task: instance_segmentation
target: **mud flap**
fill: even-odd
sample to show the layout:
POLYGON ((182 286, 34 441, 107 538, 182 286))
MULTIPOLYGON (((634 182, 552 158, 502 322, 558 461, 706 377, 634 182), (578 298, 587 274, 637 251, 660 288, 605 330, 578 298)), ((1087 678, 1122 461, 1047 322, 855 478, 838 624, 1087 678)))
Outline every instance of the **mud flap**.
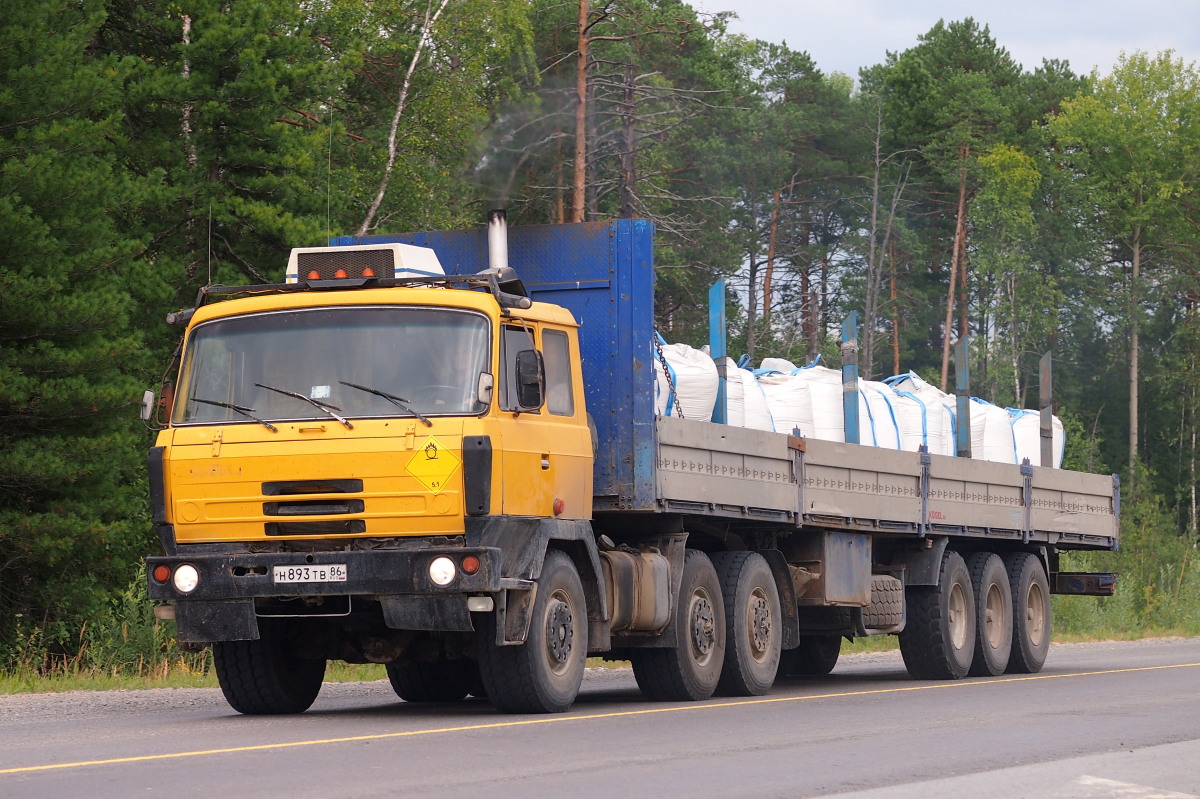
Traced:
POLYGON ((470 632, 474 629, 467 606, 467 597, 460 594, 422 595, 388 596, 380 597, 385 623, 391 629, 405 630, 470 632))
POLYGON ((175 604, 176 637, 180 643, 208 643, 220 641, 255 640, 261 638, 252 598, 232 600, 178 600, 175 604))

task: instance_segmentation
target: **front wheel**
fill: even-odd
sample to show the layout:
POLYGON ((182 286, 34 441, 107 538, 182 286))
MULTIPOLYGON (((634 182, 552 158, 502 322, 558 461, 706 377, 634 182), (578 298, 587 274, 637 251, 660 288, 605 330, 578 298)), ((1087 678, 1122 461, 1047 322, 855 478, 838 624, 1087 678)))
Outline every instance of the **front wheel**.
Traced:
POLYGON ((716 689, 721 674, 725 652, 725 617, 720 585, 712 563, 702 551, 688 550, 685 555, 682 578, 674 617, 677 645, 672 648, 635 649, 629 653, 638 687, 647 698, 659 701, 698 701, 710 698, 716 689))
POLYGON ((973 585, 965 562, 957 552, 947 549, 943 556, 937 586, 911 586, 905 591, 908 605, 906 626, 899 636, 900 648, 904 663, 911 676, 916 679, 959 679, 966 676, 974 658, 976 621, 973 585))
POLYGON ((326 665, 324 659, 303 659, 291 654, 287 631, 274 625, 261 624, 261 638, 256 640, 215 642, 213 646, 214 667, 224 696, 232 708, 241 713, 250 715, 291 714, 304 712, 313 704, 321 688, 326 665))
POLYGON ((540 713, 563 712, 570 708, 579 692, 585 668, 588 645, 588 621, 582 584, 574 564, 566 554, 552 549, 546 554, 533 605, 528 639, 523 645, 497 646, 495 635, 495 614, 488 614, 478 633, 479 663, 483 686, 489 699, 498 710, 510 713, 540 713))

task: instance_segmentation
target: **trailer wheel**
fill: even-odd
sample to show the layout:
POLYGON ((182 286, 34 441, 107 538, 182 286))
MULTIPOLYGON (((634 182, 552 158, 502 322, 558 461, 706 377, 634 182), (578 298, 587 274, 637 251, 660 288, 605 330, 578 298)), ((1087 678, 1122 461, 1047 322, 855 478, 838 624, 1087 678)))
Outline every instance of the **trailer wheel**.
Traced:
POLYGON ((1013 624, 1012 596, 1007 572, 1000 556, 986 551, 972 554, 967 563, 972 580, 974 601, 976 608, 976 630, 974 658, 968 673, 972 676, 997 676, 1004 673, 1009 661, 1012 648, 1013 624))
POLYGON ((232 708, 243 714, 256 715, 302 713, 311 706, 320 691, 326 666, 326 660, 302 659, 289 653, 285 632, 272 625, 260 624, 261 637, 257 640, 216 642, 213 646, 214 666, 222 692, 232 708))
POLYGON ((717 686, 725 655, 725 614, 718 577, 708 556, 697 550, 687 550, 674 620, 678 644, 672 648, 652 648, 631 650, 629 654, 638 686, 647 698, 658 701, 697 701, 711 698, 717 686))
POLYGON ((567 711, 573 703, 580 689, 588 651, 588 621, 582 583, 573 562, 566 554, 551 549, 546 554, 532 609, 529 636, 523 645, 497 646, 495 635, 495 614, 487 614, 478 632, 479 661, 483 687, 494 706, 504 713, 546 713, 567 711))
POLYGON ((457 702, 473 692, 479 680, 478 662, 464 658, 452 660, 443 657, 433 661, 412 661, 405 663, 387 663, 386 668, 389 681, 396 694, 405 701, 414 703, 435 702, 457 702))
POLYGON ((739 551, 715 553, 712 561, 719 577, 724 600, 726 625, 724 665, 716 693, 727 696, 753 696, 766 694, 773 684, 778 670, 781 648, 781 616, 779 596, 773 573, 763 556, 755 552, 739 551))
POLYGON ((907 669, 914 679, 960 679, 968 673, 974 653, 976 619, 971 578, 963 559, 957 552, 947 549, 943 556, 937 586, 912 586, 906 589, 907 621, 904 631, 899 634, 900 649, 907 669))
POLYGON ((782 651, 780 660, 779 674, 783 676, 823 676, 829 674, 836 665, 840 654, 842 635, 801 635, 799 647, 782 651))
POLYGON ((1006 670, 1011 673, 1037 673, 1042 669, 1048 652, 1051 638, 1052 620, 1048 580, 1041 562, 1034 554, 1020 552, 1012 553, 1004 559, 1010 585, 1013 607, 1012 650, 1006 670))

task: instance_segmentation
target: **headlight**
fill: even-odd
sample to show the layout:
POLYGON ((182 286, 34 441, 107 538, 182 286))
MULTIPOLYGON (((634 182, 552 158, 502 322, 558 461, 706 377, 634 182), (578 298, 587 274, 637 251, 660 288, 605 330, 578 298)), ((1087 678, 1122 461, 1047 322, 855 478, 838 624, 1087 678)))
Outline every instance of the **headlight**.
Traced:
POLYGON ((173 577, 173 583, 176 590, 181 593, 186 594, 192 592, 197 587, 199 580, 199 575, 197 569, 190 564, 184 564, 176 568, 173 577))
POLYGON ((429 567, 429 575, 432 582, 439 586, 447 586, 455 579, 456 573, 456 568, 454 563, 449 557, 441 556, 432 561, 429 567))

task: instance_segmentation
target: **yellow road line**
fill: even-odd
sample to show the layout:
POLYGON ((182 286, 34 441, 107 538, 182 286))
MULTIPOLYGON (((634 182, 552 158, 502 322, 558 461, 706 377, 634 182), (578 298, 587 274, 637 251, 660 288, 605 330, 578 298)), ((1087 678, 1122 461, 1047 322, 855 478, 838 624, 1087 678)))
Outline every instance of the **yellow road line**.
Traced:
POLYGON ((1200 667, 1200 663, 1188 663, 1061 674, 1044 674, 975 681, 949 681, 909 686, 797 696, 769 697, 657 707, 634 710, 576 715, 543 716, 531 719, 509 720, 489 723, 396 732, 190 751, 0 769, 0 775, 140 762, 321 745, 381 740, 439 734, 519 727, 681 712, 694 712, 755 705, 772 704, 942 689, 977 687, 1016 682, 1061 679, 1200 667))

